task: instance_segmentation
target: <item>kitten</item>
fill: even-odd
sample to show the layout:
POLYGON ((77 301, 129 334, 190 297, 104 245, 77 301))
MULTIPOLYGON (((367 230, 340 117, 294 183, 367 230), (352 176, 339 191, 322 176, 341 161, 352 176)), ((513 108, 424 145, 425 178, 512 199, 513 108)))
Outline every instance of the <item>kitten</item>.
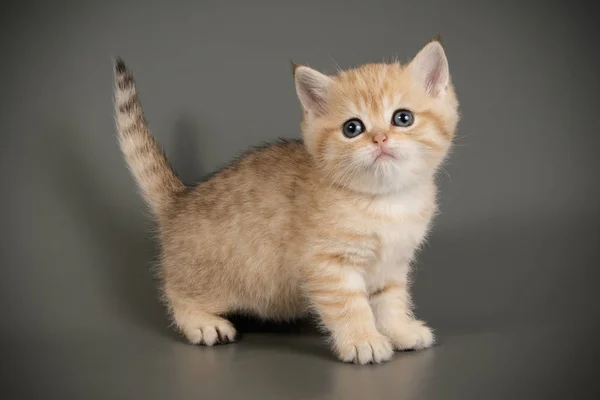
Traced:
POLYGON ((116 118, 121 149, 144 197, 157 218, 161 248, 161 286, 174 323, 190 343, 208 345, 235 340, 236 329, 223 315, 233 312, 248 313, 265 319, 286 320, 314 314, 330 334, 332 346, 339 360, 357 363, 379 363, 391 358, 394 350, 423 349, 435 343, 431 329, 413 316, 409 288, 409 269, 415 250, 423 242, 436 209, 436 189, 433 176, 450 149, 458 121, 458 102, 451 82, 446 55, 438 39, 427 44, 409 63, 369 64, 330 77, 305 66, 293 65, 296 90, 303 110, 302 141, 287 141, 250 151, 210 179, 192 188, 186 187, 175 174, 147 126, 131 74, 121 59, 116 60, 116 118))

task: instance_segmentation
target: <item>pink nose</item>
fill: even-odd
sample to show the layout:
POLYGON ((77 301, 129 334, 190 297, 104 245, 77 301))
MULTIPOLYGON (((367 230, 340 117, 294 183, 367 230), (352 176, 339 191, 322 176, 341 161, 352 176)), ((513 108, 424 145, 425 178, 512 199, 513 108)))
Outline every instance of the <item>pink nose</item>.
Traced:
POLYGON ((373 142, 378 144, 380 145, 385 142, 387 141, 387 137, 385 134, 381 133, 378 133, 373 136, 373 142))

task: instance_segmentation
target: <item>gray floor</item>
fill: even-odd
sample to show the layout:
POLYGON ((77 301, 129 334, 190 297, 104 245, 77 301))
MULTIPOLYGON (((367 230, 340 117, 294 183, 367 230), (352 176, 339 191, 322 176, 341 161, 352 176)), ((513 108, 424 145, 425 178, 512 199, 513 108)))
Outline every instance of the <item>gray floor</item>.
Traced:
POLYGON ((133 284, 122 283, 122 293, 115 292, 115 307, 110 319, 86 309, 85 305, 63 293, 73 319, 92 319, 103 322, 67 330, 58 323, 46 326, 44 330, 15 331, 18 336, 3 337, 4 360, 9 361, 8 390, 17 398, 42 398, 81 399, 134 398, 157 399, 167 398, 332 399, 533 399, 598 398, 600 387, 597 378, 599 304, 597 289, 597 224, 590 224, 588 231, 580 226, 557 234, 551 226, 478 232, 458 237, 435 235, 430 245, 437 250, 424 252, 416 288, 416 297, 420 312, 438 330, 439 342, 434 348, 419 352, 398 353, 391 362, 383 365, 363 367, 341 364, 333 358, 320 335, 306 321, 285 325, 266 324, 238 317, 235 321, 242 334, 239 343, 208 348, 187 345, 167 327, 150 280, 140 266, 128 266, 139 271, 123 273, 133 284), (532 273, 533 265, 545 271, 532 273))
POLYGON ((576 2, 545 2, 543 7, 527 1, 481 2, 454 1, 388 2, 244 2, 220 2, 3 2, 0 11, 0 106, 2 222, 0 293, 0 398, 117 399, 213 399, 574 399, 600 398, 596 361, 600 353, 599 190, 597 149, 600 143, 597 25, 592 8, 576 2), (419 257, 414 291, 418 314, 435 328, 440 342, 429 351, 400 353, 385 365, 361 367, 336 362, 319 334, 305 321, 283 326, 236 318, 242 336, 239 343, 211 348, 188 346, 168 328, 149 268, 157 252, 151 237, 152 225, 116 145, 111 99, 112 81, 110 57, 119 53, 134 71, 151 126, 184 181, 191 183, 226 162, 249 146, 278 137, 297 137, 301 110, 293 90, 289 58, 333 73, 336 61, 341 67, 398 56, 406 60, 440 30, 443 35, 463 114, 456 150, 440 176, 441 210, 430 241, 419 257))
POLYGON ((592 385, 594 372, 588 346, 591 334, 586 339, 579 329, 539 327, 443 335, 440 346, 420 353, 400 354, 388 364, 366 368, 337 364, 323 347, 320 338, 308 335, 263 333, 247 334, 239 344, 205 349, 194 349, 161 336, 139 331, 66 337, 54 341, 46 337, 36 340, 25 350, 20 351, 16 362, 10 364, 17 368, 8 377, 18 376, 20 384, 13 382, 7 387, 13 398, 113 399, 117 398, 174 399, 208 398, 223 399, 245 398, 252 399, 505 399, 598 399, 598 384, 592 385))

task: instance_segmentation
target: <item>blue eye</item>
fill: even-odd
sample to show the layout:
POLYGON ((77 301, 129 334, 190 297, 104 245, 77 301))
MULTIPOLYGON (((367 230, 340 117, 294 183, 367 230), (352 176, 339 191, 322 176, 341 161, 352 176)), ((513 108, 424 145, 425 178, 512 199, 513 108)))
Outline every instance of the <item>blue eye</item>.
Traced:
POLYGON ((392 124, 396 126, 403 127, 407 127, 412 125, 414 121, 414 117, 413 113, 408 110, 404 109, 400 109, 395 112, 392 118, 392 124))
POLYGON ((364 124, 358 119, 352 119, 345 122, 342 128, 343 133, 346 138, 352 138, 356 137, 365 131, 364 124))

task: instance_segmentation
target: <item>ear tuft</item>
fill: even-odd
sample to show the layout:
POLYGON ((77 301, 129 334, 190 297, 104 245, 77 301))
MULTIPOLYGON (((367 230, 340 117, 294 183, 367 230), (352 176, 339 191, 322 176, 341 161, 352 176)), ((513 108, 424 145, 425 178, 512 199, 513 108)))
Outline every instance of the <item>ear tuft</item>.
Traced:
POLYGON ((428 43, 413 59, 408 66, 418 78, 427 92, 435 98, 444 94, 449 83, 450 77, 448 62, 443 48, 439 40, 435 40, 428 43))
POLYGON ((300 64, 295 63, 294 61, 290 60, 290 63, 292 70, 293 75, 295 76, 296 69, 301 66, 300 65, 300 64))
POLYGON ((320 115, 325 112, 327 97, 328 92, 332 83, 331 78, 315 70, 305 66, 293 64, 293 69, 297 94, 302 105, 306 111, 315 115, 320 115))

